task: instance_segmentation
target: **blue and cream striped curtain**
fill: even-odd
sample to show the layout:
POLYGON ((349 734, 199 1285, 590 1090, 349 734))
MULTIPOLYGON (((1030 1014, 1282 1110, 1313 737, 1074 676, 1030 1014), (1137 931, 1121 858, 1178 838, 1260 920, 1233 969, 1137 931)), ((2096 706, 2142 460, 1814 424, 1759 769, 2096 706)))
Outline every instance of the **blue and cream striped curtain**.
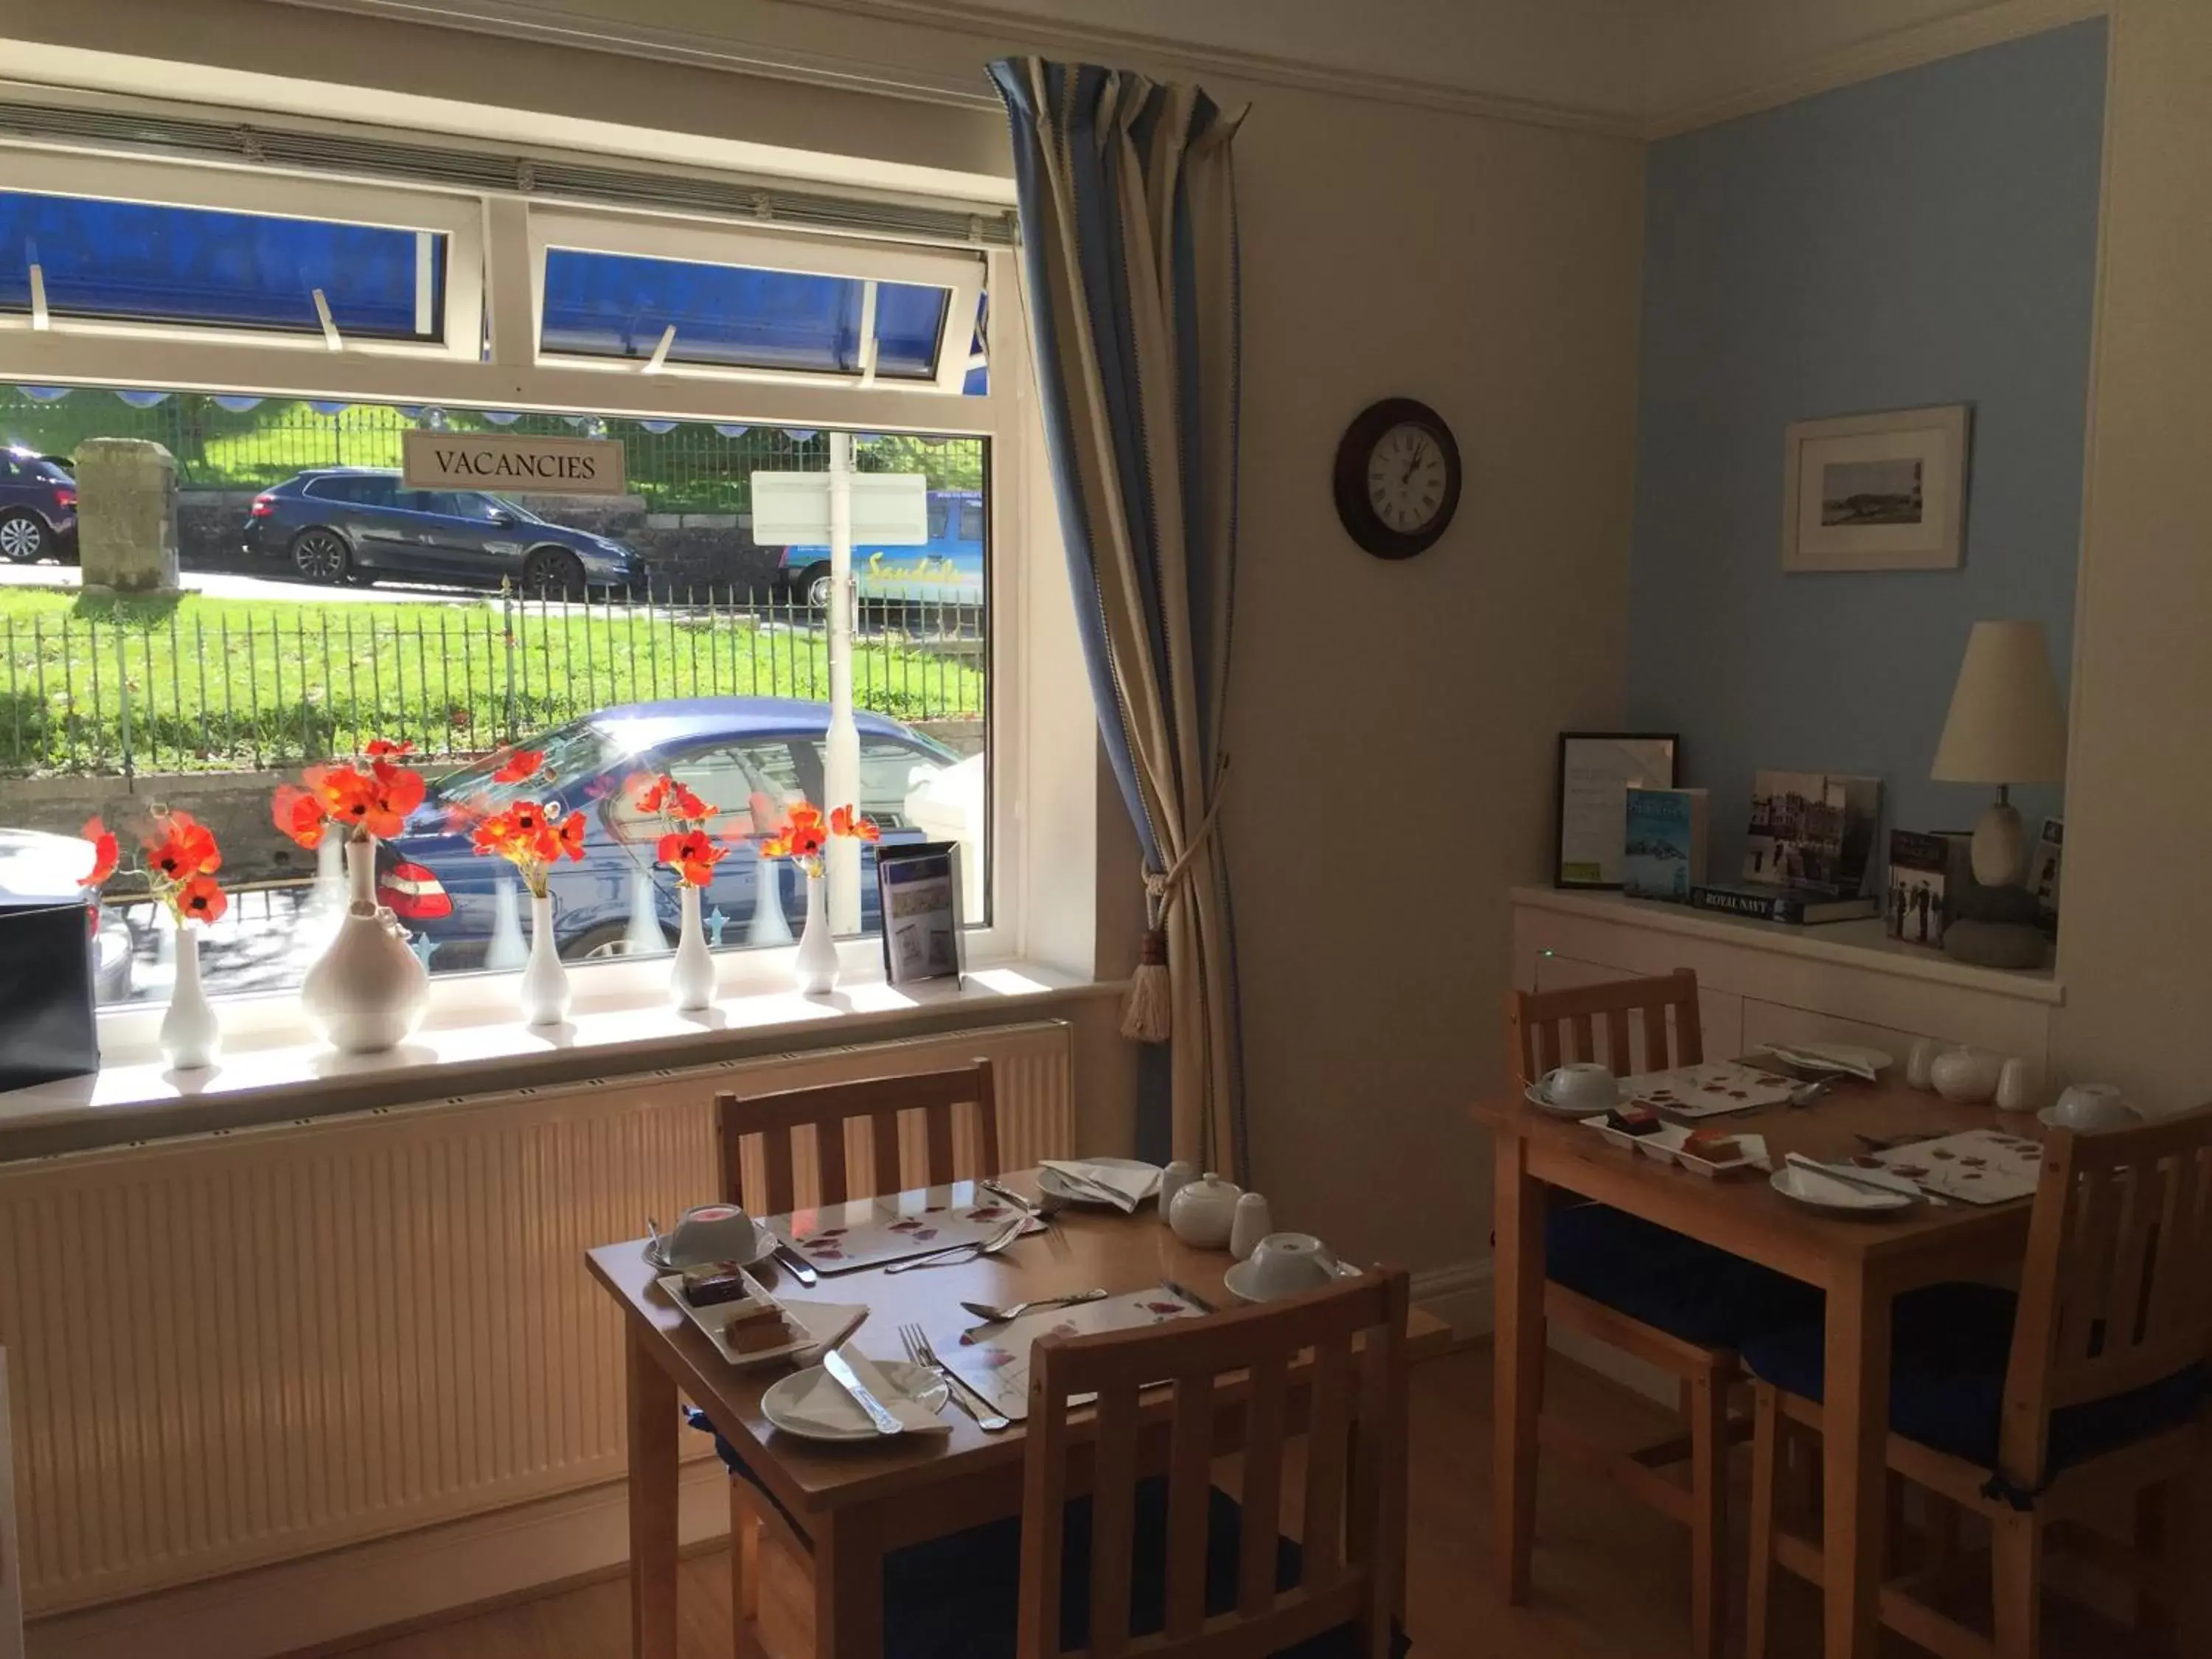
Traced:
POLYGON ((1228 760, 1223 747, 1235 570, 1239 358, 1238 248, 1231 143, 1237 124, 1200 91, 1098 67, 1010 58, 991 66, 1010 112, 1023 235, 1026 296, 1066 556, 1105 746, 1139 836, 1152 931, 1146 954, 1164 957, 1167 1020, 1139 1016, 1131 1034, 1155 1037, 1171 1026, 1171 1142, 1176 1156, 1240 1174, 1244 1162, 1237 990, 1228 881, 1217 816, 1228 760))

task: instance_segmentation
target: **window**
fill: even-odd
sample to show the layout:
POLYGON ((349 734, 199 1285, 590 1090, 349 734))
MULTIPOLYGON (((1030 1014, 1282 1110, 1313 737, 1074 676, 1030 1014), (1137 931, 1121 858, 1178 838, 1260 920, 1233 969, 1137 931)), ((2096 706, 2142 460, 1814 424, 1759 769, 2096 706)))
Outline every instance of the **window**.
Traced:
POLYGON ((321 477, 308 483, 306 493, 316 498, 337 500, 361 505, 390 507, 397 504, 396 482, 388 476, 357 475, 321 477))

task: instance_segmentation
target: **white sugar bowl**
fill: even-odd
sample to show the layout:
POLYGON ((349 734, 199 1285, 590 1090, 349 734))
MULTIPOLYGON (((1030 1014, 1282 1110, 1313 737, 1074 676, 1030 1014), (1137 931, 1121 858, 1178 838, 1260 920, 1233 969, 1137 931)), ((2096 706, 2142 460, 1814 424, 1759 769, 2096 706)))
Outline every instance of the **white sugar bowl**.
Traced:
POLYGON ((1210 1171, 1188 1182, 1176 1194, 1170 1206, 1169 1224, 1179 1240, 1195 1248, 1218 1249, 1228 1246, 1234 1227, 1237 1204, 1243 1189, 1210 1171))
POLYGON ((1930 1079, 1936 1092, 1948 1101, 1959 1103, 1984 1103, 1991 1101, 1996 1093, 2003 1066, 2003 1057, 1989 1050, 1962 1047, 1951 1049, 1936 1056, 1930 1066, 1930 1079))

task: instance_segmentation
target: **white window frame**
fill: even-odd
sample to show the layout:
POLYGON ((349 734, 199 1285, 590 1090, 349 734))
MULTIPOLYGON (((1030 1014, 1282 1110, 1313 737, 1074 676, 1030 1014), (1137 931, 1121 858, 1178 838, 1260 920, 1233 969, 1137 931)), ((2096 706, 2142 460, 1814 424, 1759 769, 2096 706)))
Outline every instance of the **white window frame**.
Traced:
POLYGON ((203 344, 224 348, 472 362, 480 356, 483 321, 483 216, 476 198, 453 193, 322 181, 216 167, 137 161, 0 145, 0 168, 8 192, 201 210, 441 234, 447 240, 443 311, 437 340, 373 338, 315 332, 0 312, 0 336, 26 332, 87 343, 106 343, 128 349, 149 343, 203 344))
POLYGON ((984 255, 805 234, 781 235, 750 228, 719 226, 532 205, 526 215, 528 258, 532 285, 531 314, 538 323, 532 349, 537 364, 598 372, 803 385, 843 384, 857 391, 872 389, 872 295, 863 309, 863 366, 857 374, 624 359, 548 352, 541 343, 547 257, 553 249, 668 260, 720 268, 746 268, 937 288, 949 295, 932 379, 894 381, 902 388, 961 395, 985 273, 984 255))
MULTIPOLYGON (((1060 895, 1090 848, 1036 848, 1055 868, 1033 868, 1021 803, 1030 757, 1053 769, 1053 793, 1089 795, 1088 691, 1065 651, 1026 648, 1034 614, 1054 611, 1052 584, 1025 568, 1024 549, 1050 558, 1036 530, 1048 499, 1033 384, 1013 303, 990 305, 981 357, 972 353, 973 319, 983 291, 1012 295, 1019 279, 1012 250, 965 252, 751 229, 661 213, 623 216, 547 209, 509 194, 404 191, 267 172, 82 155, 0 143, 0 169, 36 181, 38 191, 435 229, 450 234, 446 343, 434 347, 369 341, 332 352, 321 337, 150 325, 0 326, 0 381, 554 412, 982 438, 989 441, 988 540, 990 921, 964 934, 969 965, 1088 955, 1061 942, 1070 931, 1060 895), (857 381, 854 377, 675 367, 646 374, 634 363, 539 356, 535 340, 544 246, 562 245, 588 220, 594 249, 743 264, 925 283, 952 289, 936 383, 857 381), (957 395, 978 360, 993 370, 986 395, 957 395), (489 362, 451 349, 489 338, 489 362), (1030 940, 1025 918, 1034 909, 1050 937, 1030 940), (1079 750, 1083 765, 1059 767, 1054 757, 1079 750)), ((514 1019, 514 975, 477 973, 432 978, 429 1018, 441 1024, 514 1019)), ((662 994, 665 961, 569 964, 580 1000, 604 1006, 662 994)), ((249 1042, 297 1033, 295 990, 221 998, 226 1033, 249 1042)), ((721 998, 789 988, 791 949, 719 952, 721 998)), ((152 1048, 161 1009, 131 1004, 100 1012, 103 1042, 118 1056, 152 1048)), ((858 981, 881 977, 881 941, 872 936, 838 941, 844 973, 858 981)))

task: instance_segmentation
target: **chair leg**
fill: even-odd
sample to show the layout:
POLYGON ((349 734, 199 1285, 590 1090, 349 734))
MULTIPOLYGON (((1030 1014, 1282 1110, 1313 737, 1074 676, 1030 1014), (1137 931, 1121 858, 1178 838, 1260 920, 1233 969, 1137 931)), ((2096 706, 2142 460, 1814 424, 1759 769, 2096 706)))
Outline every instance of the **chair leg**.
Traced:
POLYGON ((1692 1445, 1692 1651, 1702 1659, 1722 1659, 1726 1626, 1727 1545, 1726 1506, 1728 1436, 1726 1383, 1723 1378, 1710 1372, 1685 1385, 1692 1445))
POLYGON ((2040 1649, 2042 1537, 2033 1512, 2007 1510, 1992 1521, 1992 1584, 1994 1598, 1995 1659, 2038 1659, 2040 1649))
POLYGON ((752 1508, 753 1498, 750 1485, 743 1477, 732 1475, 729 1482, 731 1523, 731 1590, 733 1659, 764 1659, 757 1638, 761 1524, 752 1508))
POLYGON ((1746 1622, 1746 1659, 1766 1659, 1769 1611, 1781 1436, 1775 1391, 1764 1382, 1753 1384, 1753 1431, 1746 1622))
POLYGON ((2168 1519, 2175 1493, 2172 1481, 2144 1487, 2136 1495, 2134 1547, 2140 1560, 2149 1565, 2156 1588, 2139 1587, 2134 1594, 2135 1628, 2141 1633, 2171 1643, 2173 1633, 2172 1594, 2177 1582, 2168 1519))

